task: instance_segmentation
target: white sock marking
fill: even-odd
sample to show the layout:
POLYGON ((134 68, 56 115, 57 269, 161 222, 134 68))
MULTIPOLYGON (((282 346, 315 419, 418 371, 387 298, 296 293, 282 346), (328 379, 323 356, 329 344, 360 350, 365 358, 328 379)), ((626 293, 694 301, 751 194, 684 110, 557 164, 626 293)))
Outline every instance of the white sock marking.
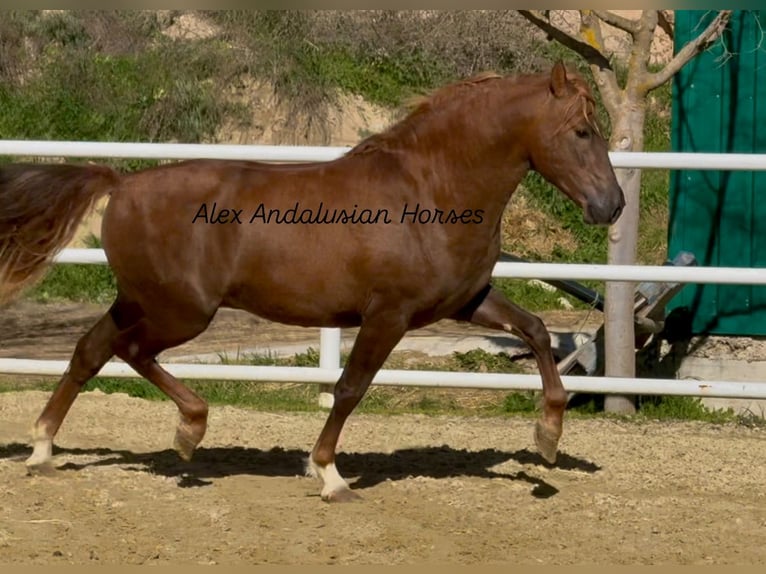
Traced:
POLYGON ((47 465, 52 460, 52 439, 45 428, 40 427, 36 427, 33 432, 33 452, 26 462, 26 467, 37 467, 47 465))
POLYGON ((350 490, 349 486, 339 473, 334 463, 330 463, 324 467, 319 466, 309 457, 306 466, 306 474, 316 478, 320 478, 323 482, 323 487, 321 493, 322 498, 325 499, 333 493, 343 490, 350 490))

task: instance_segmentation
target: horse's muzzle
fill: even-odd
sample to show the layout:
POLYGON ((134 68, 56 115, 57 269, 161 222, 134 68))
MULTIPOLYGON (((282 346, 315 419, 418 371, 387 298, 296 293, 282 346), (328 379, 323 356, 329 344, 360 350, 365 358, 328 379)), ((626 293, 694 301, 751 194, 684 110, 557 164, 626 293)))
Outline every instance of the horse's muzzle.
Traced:
POLYGON ((624 197, 621 192, 617 203, 610 201, 606 201, 602 203, 589 203, 584 211, 584 219, 586 223, 601 225, 612 225, 619 219, 622 214, 625 204, 624 197))

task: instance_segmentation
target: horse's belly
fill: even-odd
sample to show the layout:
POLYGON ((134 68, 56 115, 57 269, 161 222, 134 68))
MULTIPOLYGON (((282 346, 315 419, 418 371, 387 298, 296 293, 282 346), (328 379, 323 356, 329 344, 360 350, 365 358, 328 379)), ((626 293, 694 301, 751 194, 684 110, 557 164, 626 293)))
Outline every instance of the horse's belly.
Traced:
POLYGON ((358 327, 365 316, 383 309, 405 313, 413 327, 431 323, 453 315, 487 284, 488 277, 457 277, 447 274, 417 278, 415 270, 410 269, 401 274, 407 281, 398 281, 389 274, 366 273, 361 275, 340 272, 332 266, 320 270, 313 267, 310 273, 303 273, 286 264, 275 268, 259 267, 259 274, 251 276, 251 280, 234 285, 224 298, 222 305, 245 310, 271 321, 304 326, 327 327, 358 327))
POLYGON ((222 306, 245 310, 265 319, 276 322, 309 327, 335 326, 340 327, 351 327, 361 325, 362 305, 357 295, 353 293, 343 297, 340 289, 336 296, 329 297, 312 291, 311 282, 307 281, 300 285, 284 285, 280 286, 270 285, 268 280, 260 282, 256 280, 252 284, 235 287, 222 301, 222 306))

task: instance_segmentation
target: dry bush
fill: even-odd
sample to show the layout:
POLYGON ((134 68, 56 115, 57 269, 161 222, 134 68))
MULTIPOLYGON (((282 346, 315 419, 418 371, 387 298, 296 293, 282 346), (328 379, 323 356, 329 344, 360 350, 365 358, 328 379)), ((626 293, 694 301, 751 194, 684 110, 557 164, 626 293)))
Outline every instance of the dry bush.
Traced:
POLYGON ((313 20, 313 31, 317 40, 323 42, 344 42, 360 51, 367 51, 386 56, 395 57, 419 51, 439 61, 454 79, 471 76, 483 71, 514 72, 538 71, 548 65, 543 58, 529 57, 539 48, 534 32, 515 10, 496 11, 391 11, 369 10, 365 11, 328 11, 318 13, 313 20))
POLYGON ((235 47, 230 53, 242 72, 268 81, 273 87, 277 103, 287 108, 287 118, 308 140, 323 141, 328 139, 330 110, 340 106, 339 91, 353 92, 376 104, 394 107, 410 96, 427 91, 441 84, 488 70, 503 72, 522 72, 540 69, 548 65, 542 59, 529 57, 538 45, 528 24, 513 11, 367 11, 218 11, 197 13, 214 21, 222 30, 222 40, 235 47))

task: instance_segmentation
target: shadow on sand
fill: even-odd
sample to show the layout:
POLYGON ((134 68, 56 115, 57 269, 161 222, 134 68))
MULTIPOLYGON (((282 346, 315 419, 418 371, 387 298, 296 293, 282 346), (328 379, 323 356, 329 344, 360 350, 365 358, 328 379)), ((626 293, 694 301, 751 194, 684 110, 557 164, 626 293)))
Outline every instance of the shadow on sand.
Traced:
MULTIPOLYGON (((391 453, 338 453, 337 463, 355 491, 369 488, 388 480, 397 480, 418 476, 440 479, 458 477, 497 478, 525 481, 533 486, 532 495, 541 498, 551 497, 559 491, 541 478, 531 476, 522 470, 511 474, 490 470, 494 466, 510 461, 525 465, 537 465, 596 474, 602 468, 588 461, 561 452, 555 465, 548 465, 537 453, 524 449, 511 452, 488 449, 477 451, 459 450, 446 446, 395 450, 391 453)), ((79 463, 69 462, 54 466, 57 471, 76 471, 87 467, 120 466, 129 471, 144 472, 177 479, 180 487, 199 487, 211 484, 213 479, 239 475, 250 475, 268 477, 291 477, 304 474, 304 465, 309 453, 303 450, 274 448, 270 450, 240 447, 198 448, 191 462, 185 462, 171 449, 145 453, 99 448, 83 449, 54 447, 54 455, 97 456, 100 460, 79 463)), ((0 459, 17 459, 21 461, 31 454, 31 448, 26 444, 14 443, 0 446, 0 459)))

